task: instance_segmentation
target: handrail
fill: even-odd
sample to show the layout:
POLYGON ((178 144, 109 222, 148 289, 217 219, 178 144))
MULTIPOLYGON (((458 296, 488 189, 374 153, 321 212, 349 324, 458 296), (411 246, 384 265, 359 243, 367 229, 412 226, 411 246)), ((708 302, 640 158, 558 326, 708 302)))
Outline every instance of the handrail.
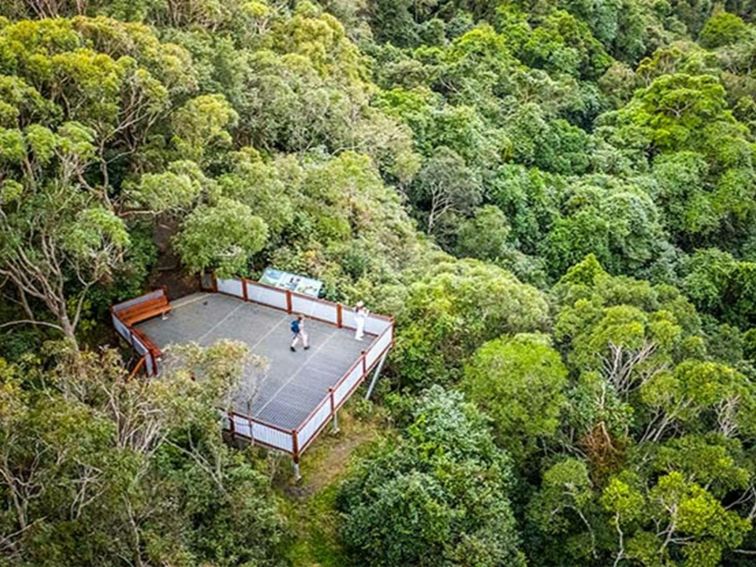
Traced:
MULTIPOLYGON (((333 387, 335 391, 346 379, 351 373, 358 364, 362 364, 362 360, 366 359, 367 353, 370 349, 373 345, 367 349, 368 351, 364 351, 361 356, 337 382, 333 387)), ((393 329, 393 327, 387 327, 373 342, 373 344, 377 344, 383 336, 393 329)))
POLYGON ((142 295, 111 306, 110 310, 111 316, 119 321, 129 332, 132 337, 136 337, 148 351, 152 360, 152 364, 153 368, 146 367, 146 371, 148 375, 156 375, 158 371, 157 366, 157 360, 163 354, 160 348, 138 329, 125 321, 120 315, 120 311, 129 307, 139 305, 138 299, 153 295, 157 292, 161 292, 167 299, 167 290, 164 286, 142 295), (130 305, 124 307, 127 302, 130 305))
MULTIPOLYGON (((267 288, 273 290, 282 294, 291 293, 297 293, 297 295, 303 295, 293 291, 274 286, 261 282, 257 282, 250 280, 246 278, 242 278, 241 280, 251 285, 267 288)), ((304 296, 312 299, 316 299, 308 296, 304 296)), ((228 279, 233 279, 232 277, 228 279)))
MULTIPOLYGON (((348 309, 352 309, 348 306, 346 306, 342 303, 329 300, 318 297, 314 297, 303 293, 282 288, 277 287, 269 284, 240 277, 242 278, 221 278, 228 280, 235 280, 245 285, 255 286, 271 290, 283 295, 290 294, 294 296, 337 308, 340 305, 348 309)), ((371 312, 370 316, 390 322, 394 322, 394 317, 371 312)))
MULTIPOLYGON (((346 306, 342 303, 332 301, 318 297, 314 297, 298 292, 277 287, 261 282, 257 282, 244 278, 238 280, 251 286, 255 286, 272 290, 277 292, 283 295, 290 294, 297 297, 325 305, 336 308, 341 307, 351 310, 350 306, 346 306)), ((393 323, 393 317, 371 312, 370 316, 393 323)))
POLYGON ((282 427, 265 421, 261 419, 252 417, 234 410, 226 413, 230 416, 236 416, 253 422, 276 430, 282 433, 291 434, 295 431, 292 429, 287 429, 282 427))
POLYGON ((298 433, 303 427, 307 425, 312 418, 322 407, 330 398, 328 393, 318 404, 298 426, 291 431, 298 433))
MULTIPOLYGON (((141 330, 136 328, 130 327, 133 334, 136 335, 141 342, 144 343, 145 347, 153 354, 153 350, 158 356, 162 355, 161 349, 150 340, 141 330)), ((119 319, 123 324, 123 320, 119 318, 119 319)))
MULTIPOLYGON (((360 356, 329 390, 321 401, 293 431, 296 436, 305 428, 326 403, 333 401, 333 394, 347 379, 359 365, 363 365, 363 370, 359 378, 355 383, 355 387, 359 385, 369 373, 384 353, 388 351, 391 347, 391 343, 383 348, 370 368, 365 367, 368 352, 374 347, 379 344, 382 338, 388 333, 393 331, 393 320, 392 325, 386 328, 373 342, 367 350, 362 352, 360 356)), ((346 401, 351 393, 352 389, 339 403, 335 403, 328 418, 332 418, 335 413, 346 401)), ((307 448, 312 440, 317 436, 318 430, 309 437, 300 449, 300 452, 307 448)), ((323 422, 327 423, 328 419, 323 422)))

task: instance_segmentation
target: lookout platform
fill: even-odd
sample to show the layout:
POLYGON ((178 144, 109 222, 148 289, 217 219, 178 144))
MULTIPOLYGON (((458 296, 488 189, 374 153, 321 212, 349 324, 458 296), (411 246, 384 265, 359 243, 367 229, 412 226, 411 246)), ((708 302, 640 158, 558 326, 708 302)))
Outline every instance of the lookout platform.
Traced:
POLYGON ((243 279, 215 280, 211 289, 170 302, 170 313, 127 325, 119 314, 145 303, 159 301, 165 297, 165 290, 158 290, 112 307, 114 327, 142 357, 147 375, 159 375, 162 353, 173 344, 197 343, 207 347, 224 338, 244 342, 252 353, 264 357, 269 363, 253 399, 235 399, 232 411, 227 414, 225 426, 230 435, 289 453, 293 456, 298 475, 298 458, 330 421, 338 428, 337 412, 375 367, 377 374, 393 342, 393 322, 391 318, 371 313, 366 322, 364 339, 358 342, 354 337, 354 312, 344 306, 243 279), (311 349, 292 352, 289 347, 291 340, 290 322, 297 313, 303 315, 311 349))

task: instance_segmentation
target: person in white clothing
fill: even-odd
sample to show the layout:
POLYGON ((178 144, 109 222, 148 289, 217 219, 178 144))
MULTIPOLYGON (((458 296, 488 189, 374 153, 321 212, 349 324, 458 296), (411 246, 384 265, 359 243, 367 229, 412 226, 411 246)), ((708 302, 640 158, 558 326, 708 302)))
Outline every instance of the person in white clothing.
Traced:
POLYGON ((364 335, 364 331, 365 325, 369 312, 364 306, 364 302, 360 301, 356 304, 354 311, 355 315, 356 330, 355 335, 355 339, 359 341, 363 340, 364 335))

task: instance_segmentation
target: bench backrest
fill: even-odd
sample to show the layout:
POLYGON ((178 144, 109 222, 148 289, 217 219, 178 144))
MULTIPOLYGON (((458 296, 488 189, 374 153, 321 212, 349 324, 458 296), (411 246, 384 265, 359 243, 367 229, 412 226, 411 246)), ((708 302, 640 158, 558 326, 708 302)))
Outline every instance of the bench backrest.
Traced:
POLYGON ((121 315, 127 317, 134 314, 150 311, 156 308, 164 307, 170 305, 166 296, 162 296, 157 298, 148 300, 138 304, 124 308, 118 313, 121 315))

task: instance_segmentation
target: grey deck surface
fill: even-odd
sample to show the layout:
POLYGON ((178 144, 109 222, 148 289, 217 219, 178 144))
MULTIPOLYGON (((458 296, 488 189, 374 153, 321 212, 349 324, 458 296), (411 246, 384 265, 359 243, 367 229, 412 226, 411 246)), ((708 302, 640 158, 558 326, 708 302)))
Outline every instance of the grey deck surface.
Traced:
MULTIPOLYGON (((299 346, 296 353, 289 350, 291 338, 290 323, 295 317, 282 311, 217 293, 197 293, 172 302, 173 309, 165 320, 158 317, 136 325, 163 351, 168 345, 195 342, 206 347, 221 339, 231 339, 246 342, 252 353, 268 358, 269 368, 252 405, 252 416, 287 429, 292 429, 298 426, 322 400, 329 390, 354 363, 375 337, 366 335, 363 342, 354 340, 354 331, 307 319, 305 325, 311 348, 306 351, 299 346)), ((248 415, 247 404, 237 403, 237 412, 248 415)))

